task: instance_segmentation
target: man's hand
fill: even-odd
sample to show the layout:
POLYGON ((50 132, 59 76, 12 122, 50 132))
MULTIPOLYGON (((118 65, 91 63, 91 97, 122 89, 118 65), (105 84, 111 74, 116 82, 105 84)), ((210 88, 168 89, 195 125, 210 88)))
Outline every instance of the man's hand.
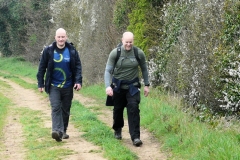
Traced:
POLYGON ((145 86, 144 89, 144 96, 147 97, 149 93, 149 86, 145 86))
POLYGON ((106 94, 110 96, 113 96, 113 90, 110 86, 106 88, 106 94))
POLYGON ((77 92, 78 91, 81 89, 81 85, 79 84, 74 84, 74 88, 77 92))

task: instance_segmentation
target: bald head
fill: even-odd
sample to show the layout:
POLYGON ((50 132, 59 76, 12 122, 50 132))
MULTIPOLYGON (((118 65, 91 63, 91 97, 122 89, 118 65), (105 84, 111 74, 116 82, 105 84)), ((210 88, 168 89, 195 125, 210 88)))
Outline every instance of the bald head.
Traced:
POLYGON ((65 34, 66 36, 66 30, 62 29, 64 28, 60 28, 56 30, 56 35, 61 34, 65 34))
POLYGON ((133 40, 133 36, 134 37, 132 32, 124 32, 122 38, 125 39, 132 38, 133 40))
POLYGON ((57 29, 56 33, 55 38, 57 45, 58 49, 59 47, 60 49, 65 47, 65 43, 67 40, 67 36, 66 31, 62 28, 58 28, 60 29, 57 29))
POLYGON ((124 47, 125 51, 126 49, 127 51, 132 49, 133 44, 134 36, 132 32, 124 32, 122 38, 122 43, 124 47))

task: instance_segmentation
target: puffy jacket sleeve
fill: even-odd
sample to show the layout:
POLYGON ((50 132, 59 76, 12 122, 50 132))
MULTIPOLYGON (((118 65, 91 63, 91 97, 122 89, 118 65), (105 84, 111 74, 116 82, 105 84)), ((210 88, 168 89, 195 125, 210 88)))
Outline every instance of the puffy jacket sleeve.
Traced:
POLYGON ((80 58, 79 54, 75 49, 75 55, 74 53, 75 58, 74 56, 75 63, 74 76, 75 76, 74 81, 75 84, 81 84, 82 87, 82 67, 80 58))
POLYGON ((48 54, 49 54, 48 51, 48 47, 46 47, 43 51, 40 61, 38 68, 37 77, 38 84, 38 88, 43 88, 44 86, 44 75, 45 75, 48 63, 48 57, 49 59, 48 54))

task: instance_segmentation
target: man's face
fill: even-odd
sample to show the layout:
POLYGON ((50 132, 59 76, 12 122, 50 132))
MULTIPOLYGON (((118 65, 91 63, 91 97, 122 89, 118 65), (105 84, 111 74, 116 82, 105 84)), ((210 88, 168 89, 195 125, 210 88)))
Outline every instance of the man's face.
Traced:
POLYGON ((132 49, 133 43, 133 37, 129 36, 125 37, 123 37, 122 42, 125 49, 126 50, 128 51, 132 49))
POLYGON ((62 30, 58 30, 60 31, 56 32, 55 41, 56 39, 57 46, 62 47, 66 46, 65 45, 65 43, 67 40, 66 32, 62 30))

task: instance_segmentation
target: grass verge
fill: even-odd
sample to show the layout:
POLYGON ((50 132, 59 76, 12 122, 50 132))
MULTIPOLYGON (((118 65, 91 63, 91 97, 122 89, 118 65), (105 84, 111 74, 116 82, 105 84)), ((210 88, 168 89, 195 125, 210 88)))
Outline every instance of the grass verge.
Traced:
POLYGON ((86 133, 82 136, 84 137, 89 141, 103 148, 105 157, 110 158, 108 159, 127 160, 136 160, 137 156, 130 151, 130 150, 123 146, 119 140, 117 140, 113 137, 113 133, 110 128, 97 119, 97 115, 90 111, 90 109, 85 108, 83 105, 76 101, 73 101, 71 112, 72 113, 71 117, 74 124, 76 128, 86 133))
MULTIPOLYGON (((3 130, 6 123, 6 120, 8 109, 11 104, 10 100, 1 93, 0 94, 0 103, 1 101, 0 106, 0 146, 1 150, 5 148, 3 142, 3 132, 4 134, 3 130)), ((1 80, 0 82, 0 87, 1 85, 1 80)))
MULTIPOLYGON (((239 130, 236 130, 236 126, 240 126, 238 121, 233 127, 230 121, 228 126, 223 126, 220 119, 218 120, 217 125, 212 126, 211 124, 205 123, 200 122, 195 116, 188 113, 183 112, 183 108, 179 99, 165 93, 161 93, 155 89, 151 88, 149 97, 144 97, 142 94, 140 107, 141 121, 141 125, 146 128, 155 135, 155 136, 163 145, 164 150, 171 153, 170 159, 193 159, 195 160, 210 159, 227 160, 240 159, 240 154, 238 151, 240 148, 239 141, 240 143, 240 137, 239 130)), ((80 91, 83 95, 91 97, 97 99, 98 103, 102 103, 104 105, 106 96, 105 93, 105 89, 103 85, 93 85, 85 87, 80 91)))
POLYGON ((40 111, 34 111, 27 108, 24 108, 20 107, 22 108, 18 108, 15 110, 15 114, 19 114, 21 115, 20 120, 21 125, 22 123, 24 136, 25 138, 24 145, 27 150, 27 152, 26 159, 37 160, 41 159, 42 160, 48 160, 61 159, 61 158, 73 153, 73 151, 68 149, 54 146, 61 146, 64 144, 62 143, 58 143, 50 138, 50 131, 51 129, 44 127, 44 123, 43 122, 42 117, 44 117, 40 111))
POLYGON ((7 73, 11 73, 12 76, 21 75, 21 76, 30 78, 34 80, 36 80, 36 75, 38 68, 39 67, 35 65, 25 61, 23 58, 19 57, 15 57, 7 58, 1 57, 0 60, 1 64, 0 62, 1 73, 3 71, 7 71, 7 73))
MULTIPOLYGON (((21 108, 23 107, 15 109, 15 114, 20 114, 20 122, 23 127, 24 136, 25 138, 24 145, 26 149, 26 159, 30 159, 32 160, 39 159, 44 160, 61 159, 70 154, 75 154, 70 150, 62 149, 55 146, 62 146, 64 143, 57 143, 49 138, 49 128, 45 128, 43 122, 42 118, 43 116, 41 112, 31 110, 27 108, 21 108)), ((101 122, 102 121, 97 120, 97 116, 83 106, 77 102, 73 102, 72 108, 74 108, 71 112, 73 121, 78 129, 87 133, 83 135, 85 139, 103 148, 105 157, 111 159, 126 160, 124 159, 133 160, 137 159, 137 156, 124 146, 118 141, 114 138, 111 129, 101 122), (77 116, 81 114, 81 117, 77 116)), ((25 75, 33 75, 32 72, 37 72, 26 65, 21 61, 18 68, 17 62, 14 58, 10 58, 9 61, 4 61, 6 66, 4 66, 5 70, 0 72, 0 76, 6 79, 13 81, 26 89, 36 89, 36 85, 32 84, 22 79, 21 77, 33 79, 25 75), (6 67, 11 61, 15 64, 13 68, 11 67, 6 67), (15 67, 17 67, 21 72, 16 72, 15 67)), ((5 83, 3 86, 7 84, 5 83)))
MULTIPOLYGON (((239 121, 225 123, 220 119, 213 125, 201 122, 192 114, 184 112, 179 99, 167 94, 151 88, 150 94, 147 98, 142 96, 140 107, 141 113, 141 125, 143 126, 153 133, 163 145, 164 150, 171 153, 170 159, 188 159, 199 160, 206 159, 231 160, 240 159, 240 146, 239 121)), ((117 142, 111 138, 112 134, 109 128, 98 122, 95 115, 80 104, 73 102, 73 119, 76 126, 81 130, 86 131, 85 138, 100 146, 105 150, 107 155, 112 151, 112 147, 119 146, 117 142), (83 123, 84 119, 89 120, 83 123), (84 127, 80 125, 84 123, 84 127), (99 127, 97 131, 95 127, 99 127), (110 146, 106 146, 109 142, 110 146), (98 138, 99 135, 102 138, 98 138)), ((29 65, 25 65, 26 62, 20 61, 20 62, 13 58, 0 60, 0 68, 11 74, 25 76, 34 79, 37 71, 36 67, 29 67, 29 65), (13 62, 15 67, 10 67, 13 62), (18 72, 13 68, 19 68, 18 72)), ((106 98, 104 85, 100 85, 84 86, 81 91, 81 94, 96 99, 98 103, 105 104, 105 98, 106 98)), ((135 157, 129 153, 131 157, 135 157)), ((123 148, 119 148, 118 151, 122 149, 123 148)))

